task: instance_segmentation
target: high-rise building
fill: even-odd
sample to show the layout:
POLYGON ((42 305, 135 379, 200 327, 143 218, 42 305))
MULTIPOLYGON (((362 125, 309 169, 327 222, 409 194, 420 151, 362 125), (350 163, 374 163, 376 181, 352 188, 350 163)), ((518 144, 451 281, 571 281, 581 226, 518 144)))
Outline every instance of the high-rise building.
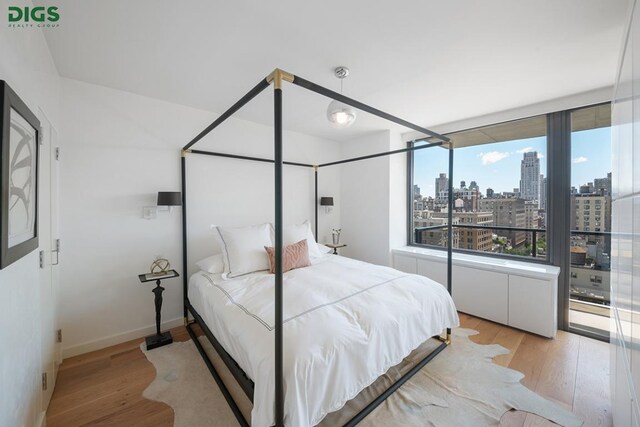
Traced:
MULTIPOLYGON (((448 238, 447 233, 447 229, 434 229, 430 230, 418 230, 415 234, 416 243, 446 247, 448 238)), ((448 217, 445 213, 444 216, 434 217, 434 212, 425 212, 420 217, 414 219, 414 226, 417 228, 448 225, 448 217)), ((460 230, 457 228, 453 228, 452 243, 452 247, 456 248, 459 247, 459 234, 460 230)), ((454 225, 458 224, 459 220, 454 215, 452 223, 454 225)))
POLYGON ((542 210, 546 210, 546 203, 547 183, 547 179, 541 173, 540 177, 540 181, 539 202, 539 208, 542 210))
POLYGON ((486 191, 486 197, 489 198, 493 198, 494 196, 494 190, 491 188, 487 188, 486 191))
POLYGON ((525 228, 538 228, 538 202, 534 200, 525 200, 525 228))
MULTIPOLYGON (((499 226, 525 228, 526 222, 525 201, 520 198, 496 198, 488 199, 486 198, 479 201, 479 211, 486 212, 491 212, 493 216, 494 225, 499 226)), ((511 247, 518 247, 525 243, 527 233, 523 231, 505 230, 495 230, 496 234, 506 237, 511 243, 511 247)))
POLYGON ((520 197, 526 200, 539 200, 540 176, 540 159, 539 159, 536 151, 523 153, 523 159, 521 162, 520 197))
POLYGON ((594 179, 594 190, 597 194, 606 195, 611 195, 611 172, 609 172, 606 178, 598 178, 594 179))
POLYGON ((590 182, 586 184, 580 186, 579 190, 579 194, 589 194, 594 193, 594 186, 593 182, 590 182))
POLYGON ((611 209, 610 196, 606 196, 593 194, 581 194, 573 196, 573 200, 572 207, 575 213, 572 223, 572 229, 580 231, 588 231, 603 232, 611 230, 611 209))
MULTIPOLYGON (((454 189, 453 196, 455 201, 461 200, 462 206, 459 208, 463 211, 469 212, 478 210, 479 191, 466 188, 461 188, 459 189, 454 189)), ((438 192, 436 198, 436 205, 441 209, 445 208, 448 204, 448 189, 438 192)))
MULTIPOLYGON (((475 229, 458 227, 457 239, 459 239, 458 248, 480 251, 491 251, 493 247, 492 235, 492 230, 475 229)), ((490 227, 493 222, 493 217, 491 212, 453 212, 453 223, 458 225, 471 224, 490 227)), ((447 219, 446 211, 432 214, 432 219, 447 219)))
POLYGON ((421 193, 420 188, 418 185, 414 184, 413 187, 413 191, 414 199, 417 198, 421 198, 421 193))
POLYGON ((474 190, 479 190, 479 187, 476 181, 471 181, 470 186, 469 184, 469 189, 474 190))
POLYGON ((446 173, 440 173, 438 177, 435 180, 435 196, 437 197, 440 192, 448 189, 448 179, 446 173))

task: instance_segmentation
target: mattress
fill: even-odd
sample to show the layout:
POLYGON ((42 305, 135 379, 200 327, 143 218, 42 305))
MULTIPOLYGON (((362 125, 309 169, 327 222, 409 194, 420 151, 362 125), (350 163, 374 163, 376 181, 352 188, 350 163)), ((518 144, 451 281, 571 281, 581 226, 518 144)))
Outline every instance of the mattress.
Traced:
MULTIPOLYGON (((285 407, 285 426, 316 426, 327 414, 337 410, 432 336, 439 334, 446 328, 459 326, 458 316, 451 297, 442 285, 427 278, 335 255, 326 255, 313 261, 312 266, 289 271, 283 275, 283 312, 285 407)), ((255 427, 267 427, 274 424, 275 377, 274 348, 274 275, 261 272, 223 281, 220 276, 200 271, 190 277, 188 297, 191 303, 223 346, 255 384, 251 425, 255 427)))

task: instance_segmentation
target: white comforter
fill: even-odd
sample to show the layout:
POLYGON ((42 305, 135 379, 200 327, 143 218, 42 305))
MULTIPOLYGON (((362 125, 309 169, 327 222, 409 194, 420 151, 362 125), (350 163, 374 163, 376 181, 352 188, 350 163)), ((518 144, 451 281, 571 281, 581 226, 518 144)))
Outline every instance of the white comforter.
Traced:
MULTIPOLYGON (((446 328, 458 326, 458 318, 453 301, 443 286, 427 278, 334 255, 327 255, 314 261, 312 266, 284 273, 283 289, 285 405, 285 426, 310 426, 319 423, 325 415, 338 409, 430 337, 439 334, 446 328)), ((219 341, 255 383, 252 427, 267 427, 274 424, 274 274, 256 273, 227 281, 203 271, 190 277, 189 299, 219 341)))

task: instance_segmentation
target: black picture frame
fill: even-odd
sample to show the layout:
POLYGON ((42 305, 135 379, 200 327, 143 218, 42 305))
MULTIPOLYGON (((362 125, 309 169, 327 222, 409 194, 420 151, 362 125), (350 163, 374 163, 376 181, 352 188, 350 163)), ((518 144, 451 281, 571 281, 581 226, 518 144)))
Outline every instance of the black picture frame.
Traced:
POLYGON ((0 80, 0 97, 2 116, 0 122, 0 151, 1 155, 0 168, 0 270, 5 268, 38 248, 38 198, 39 158, 40 122, 35 115, 5 81, 0 80), (19 230, 14 224, 24 224, 19 230))

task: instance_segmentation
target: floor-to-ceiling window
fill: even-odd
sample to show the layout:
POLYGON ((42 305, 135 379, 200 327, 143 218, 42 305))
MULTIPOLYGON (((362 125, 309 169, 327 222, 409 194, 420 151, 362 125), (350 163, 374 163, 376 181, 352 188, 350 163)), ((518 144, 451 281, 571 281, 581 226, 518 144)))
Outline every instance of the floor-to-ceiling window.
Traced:
MULTIPOLYGON (((518 258, 524 260, 551 263, 564 269, 560 277, 559 327, 608 340, 611 203, 611 168, 610 103, 496 124, 448 134, 456 149, 453 176, 453 251, 473 252, 481 255, 518 258)), ((446 248, 447 204, 450 178, 447 174, 447 149, 433 148, 427 150, 418 150, 409 155, 410 170, 408 192, 410 199, 408 241, 410 245, 446 248)))
MULTIPOLYGON (((453 247, 459 250, 480 252, 486 254, 541 260, 547 260, 545 225, 547 193, 546 186, 547 153, 546 116, 538 116, 449 134, 456 147, 455 153, 453 190, 454 204, 453 220, 454 226, 453 247)), ((413 156, 413 181, 411 190, 413 202, 411 244, 445 247, 446 243, 447 207, 449 178, 447 174, 448 156, 447 150, 437 148, 415 152, 413 156)))
POLYGON ((570 327, 609 338, 609 331, 611 228, 611 117, 610 104, 575 110, 571 114, 571 215, 570 268, 570 308, 569 317, 570 327))

